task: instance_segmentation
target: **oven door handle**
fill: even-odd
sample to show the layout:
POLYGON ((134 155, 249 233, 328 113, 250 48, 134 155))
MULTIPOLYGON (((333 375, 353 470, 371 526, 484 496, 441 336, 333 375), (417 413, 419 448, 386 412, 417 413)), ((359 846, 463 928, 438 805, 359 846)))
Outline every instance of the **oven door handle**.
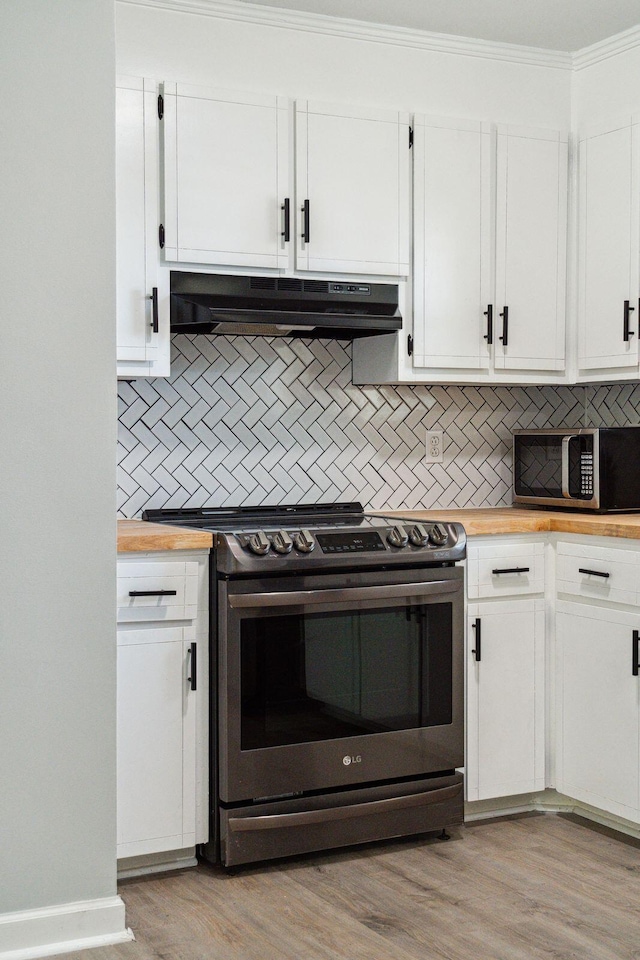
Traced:
POLYGON ((230 817, 228 821, 229 830, 237 832, 286 828, 296 826, 305 826, 387 812, 438 803, 456 797, 462 791, 462 784, 459 783, 421 793, 335 807, 327 807, 315 810, 250 817, 230 817))
POLYGON ((439 580, 422 583, 415 583, 302 591, 242 594, 230 594, 228 600, 229 604, 233 609, 244 608, 332 604, 344 602, 353 602, 382 599, 402 599, 410 597, 429 596, 451 593, 461 590, 462 580, 439 580))

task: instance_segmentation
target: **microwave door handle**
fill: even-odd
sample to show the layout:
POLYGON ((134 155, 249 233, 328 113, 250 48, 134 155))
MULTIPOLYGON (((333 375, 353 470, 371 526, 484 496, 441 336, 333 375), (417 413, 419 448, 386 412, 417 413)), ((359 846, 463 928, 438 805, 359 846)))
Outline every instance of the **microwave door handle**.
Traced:
POLYGON ((574 435, 570 435, 562 437, 561 471, 561 488, 563 497, 569 499, 573 499, 569 489, 569 446, 571 441, 578 438, 574 435))

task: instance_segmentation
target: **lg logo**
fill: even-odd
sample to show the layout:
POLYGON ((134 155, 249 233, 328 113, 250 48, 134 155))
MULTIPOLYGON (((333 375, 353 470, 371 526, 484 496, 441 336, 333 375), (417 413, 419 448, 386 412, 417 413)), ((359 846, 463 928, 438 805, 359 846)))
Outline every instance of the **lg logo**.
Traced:
POLYGON ((343 763, 346 767, 353 763, 361 763, 363 758, 359 755, 353 757, 348 755, 343 758, 343 763))

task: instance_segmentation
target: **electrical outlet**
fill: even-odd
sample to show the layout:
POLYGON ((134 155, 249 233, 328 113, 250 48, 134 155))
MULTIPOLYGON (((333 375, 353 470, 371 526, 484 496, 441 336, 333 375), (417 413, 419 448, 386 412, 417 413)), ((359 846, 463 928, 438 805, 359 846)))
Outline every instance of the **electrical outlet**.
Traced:
POLYGON ((425 458, 427 462, 443 462, 443 430, 427 430, 426 437, 426 451, 425 458))

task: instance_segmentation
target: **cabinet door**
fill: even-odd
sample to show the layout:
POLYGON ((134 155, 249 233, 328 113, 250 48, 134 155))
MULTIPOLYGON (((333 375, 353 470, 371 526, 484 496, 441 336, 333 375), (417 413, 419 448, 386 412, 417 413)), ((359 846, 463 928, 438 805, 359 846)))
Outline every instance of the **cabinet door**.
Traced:
POLYGON ((468 605, 468 693, 466 773, 468 800, 476 800, 519 794, 544 789, 544 600, 516 600, 468 605), (478 655, 478 635, 480 631, 480 651, 478 655))
POLYGON ((290 196, 288 174, 289 112, 288 101, 268 95, 230 92, 179 84, 165 84, 163 131, 164 144, 165 238, 165 258, 171 261, 257 267, 285 267, 288 262, 288 243, 284 234, 284 203, 290 196))
POLYGON ((554 131, 550 132, 499 126, 497 142, 496 293, 496 369, 558 371, 565 367, 565 323, 567 188, 567 140, 554 131))
POLYGON ((639 724, 640 678, 633 676, 634 630, 640 629, 640 616, 591 605, 559 602, 557 606, 556 628, 557 650, 557 788, 561 793, 632 820, 638 820, 639 794, 639 724))
POLYGON ((158 348, 158 331, 154 332, 152 292, 157 283, 147 249, 147 208, 145 189, 148 180, 152 173, 154 157, 148 134, 148 121, 149 98, 145 95, 144 80, 119 78, 116 93, 116 304, 117 330, 117 360, 122 361, 149 361, 155 358, 158 348))
POLYGON ((477 370, 488 369, 491 355, 490 306, 492 299, 491 135, 489 124, 416 116, 414 126, 414 366, 477 370))
POLYGON ((296 168, 298 237, 296 266, 303 270, 403 276, 409 273, 409 115, 318 103, 296 102, 296 168))
POLYGON ((585 371, 612 368, 636 368, 638 364, 639 319, 638 315, 640 287, 639 267, 640 207, 640 126, 637 118, 591 131, 579 142, 579 280, 578 299, 579 345, 579 369, 585 371), (625 322, 625 300, 630 309, 629 324, 625 322))
POLYGON ((120 628, 118 633, 117 776, 117 831, 118 857, 125 857, 187 847, 195 843, 195 695, 190 688, 192 645, 184 639, 188 632, 182 628, 150 627, 143 629, 120 628))

